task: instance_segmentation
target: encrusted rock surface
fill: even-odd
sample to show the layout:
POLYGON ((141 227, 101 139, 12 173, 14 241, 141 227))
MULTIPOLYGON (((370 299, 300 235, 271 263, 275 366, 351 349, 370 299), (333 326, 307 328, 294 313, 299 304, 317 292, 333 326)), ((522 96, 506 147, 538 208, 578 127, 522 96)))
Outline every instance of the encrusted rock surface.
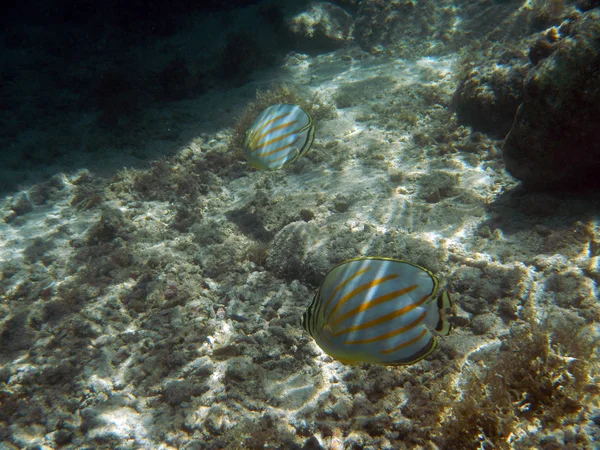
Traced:
POLYGON ((352 21, 351 15, 339 6, 326 2, 314 2, 306 10, 292 18, 289 22, 289 28, 294 38, 296 51, 317 51, 321 53, 328 50, 333 50, 341 47, 349 41, 352 21))
POLYGON ((506 139, 503 150, 507 171, 530 186, 545 187, 579 187, 598 184, 597 180, 600 173, 600 11, 596 9, 585 13, 574 24, 566 24, 560 28, 561 39, 556 45, 556 50, 547 58, 542 61, 529 73, 524 86, 524 100, 517 113, 514 125, 506 139))
POLYGON ((527 62, 524 54, 517 52, 505 52, 497 58, 492 59, 471 71, 464 80, 460 83, 454 96, 453 101, 459 120, 464 123, 470 125, 476 130, 488 133, 499 138, 505 137, 512 125, 516 111, 523 99, 523 89, 522 85, 530 66, 527 62))

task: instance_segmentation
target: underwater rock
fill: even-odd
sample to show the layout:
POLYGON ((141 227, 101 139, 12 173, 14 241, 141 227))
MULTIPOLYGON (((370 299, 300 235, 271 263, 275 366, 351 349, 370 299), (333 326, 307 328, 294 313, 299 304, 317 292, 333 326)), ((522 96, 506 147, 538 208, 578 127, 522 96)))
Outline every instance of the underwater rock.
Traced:
POLYGON ((190 400, 190 397, 197 397, 209 390, 208 386, 205 384, 200 384, 195 380, 182 380, 179 379, 175 380, 170 380, 163 383, 162 388, 163 399, 168 404, 172 406, 178 406, 182 403, 190 400))
POLYGON ((577 8, 582 11, 587 11, 589 10, 600 6, 600 0, 578 0, 576 4, 577 8))
POLYGON ((447 198, 455 196, 460 192, 459 187, 460 177, 456 174, 449 172, 437 170, 429 174, 426 174, 421 177, 419 181, 420 186, 419 191, 419 197, 430 203, 437 203, 447 198))
POLYGON ((9 208, 11 212, 4 217, 4 222, 9 223, 13 222, 15 218, 23 215, 33 210, 33 205, 31 201, 25 193, 18 193, 13 199, 9 208))
POLYGON ((559 36, 556 28, 552 27, 540 34, 537 39, 530 47, 528 55, 529 59, 533 65, 537 65, 542 60, 550 56, 556 49, 555 43, 558 41, 559 36))
POLYGON ((289 21, 289 29, 294 37, 296 50, 310 52, 328 52, 342 47, 349 38, 352 21, 351 17, 345 10, 338 6, 325 2, 318 2, 310 5, 307 10, 297 15, 289 21))
POLYGON ((569 34, 559 41, 553 54, 539 63, 529 74, 524 83, 524 100, 517 113, 514 124, 504 143, 503 152, 507 170, 527 185, 539 188, 556 187, 561 183, 561 187, 578 188, 589 186, 590 182, 594 183, 600 173, 600 128, 597 123, 600 112, 600 11, 596 9, 583 14, 578 22, 558 31, 569 34))
POLYGON ((329 265, 329 261, 323 253, 314 250, 320 248, 319 229, 314 223, 299 222, 290 223, 277 233, 269 249, 266 264, 267 269, 286 279, 294 279, 309 280, 314 283, 319 283, 322 275, 327 269, 329 265))
MULTIPOLYGON (((449 41, 457 16, 454 8, 446 8, 445 2, 402 0, 390 1, 378 0, 360 1, 354 28, 354 37, 356 41, 363 50, 373 53, 380 53, 385 50, 394 52, 401 56, 414 57, 418 54, 431 53, 435 44, 449 41)), ((442 50, 443 44, 436 47, 442 50)))
POLYGON ((485 132, 495 137, 502 138, 510 131, 516 111, 523 98, 523 82, 529 68, 525 55, 510 53, 506 53, 471 71, 460 83, 453 97, 453 106, 460 121, 471 126, 478 131, 485 132))

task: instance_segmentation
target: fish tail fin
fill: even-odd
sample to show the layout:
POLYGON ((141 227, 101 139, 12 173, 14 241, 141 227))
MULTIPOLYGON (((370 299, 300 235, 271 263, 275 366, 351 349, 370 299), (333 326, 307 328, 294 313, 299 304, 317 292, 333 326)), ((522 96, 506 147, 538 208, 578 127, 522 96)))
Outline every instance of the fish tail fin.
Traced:
POLYGON ((443 291, 441 295, 437 298, 437 307, 439 311, 439 318, 435 328, 436 331, 443 335, 447 335, 450 333, 452 326, 447 317, 445 310, 452 307, 452 302, 448 291, 443 291))

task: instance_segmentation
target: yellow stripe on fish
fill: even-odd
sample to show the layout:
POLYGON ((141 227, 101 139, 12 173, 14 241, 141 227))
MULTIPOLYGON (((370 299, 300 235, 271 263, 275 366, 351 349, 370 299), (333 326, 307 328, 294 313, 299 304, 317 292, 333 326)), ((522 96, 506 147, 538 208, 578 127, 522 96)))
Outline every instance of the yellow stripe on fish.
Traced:
POLYGON ((432 272, 418 265, 405 261, 379 257, 366 257, 346 261, 332 268, 328 273, 303 317, 303 327, 327 354, 345 363, 371 363, 389 365, 412 364, 431 354, 439 345, 431 330, 436 330, 438 334, 447 335, 452 327, 446 318, 445 309, 451 307, 451 299, 446 291, 439 293, 439 281, 432 272))
POLYGON ((315 128, 311 116, 297 105, 277 104, 269 107, 264 110, 249 129, 244 140, 245 155, 249 163, 256 168, 274 170, 283 168, 307 152, 314 141, 315 128))

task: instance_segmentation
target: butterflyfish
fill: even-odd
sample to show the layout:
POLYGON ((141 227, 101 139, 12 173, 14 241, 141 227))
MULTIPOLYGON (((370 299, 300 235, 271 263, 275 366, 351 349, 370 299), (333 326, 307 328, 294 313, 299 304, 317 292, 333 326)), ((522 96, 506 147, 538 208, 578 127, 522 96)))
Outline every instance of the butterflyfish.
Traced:
POLYGON ((439 281, 432 272, 416 264, 401 260, 379 257, 364 257, 343 262, 331 268, 302 318, 303 327, 315 340, 321 349, 332 357, 348 364, 369 363, 388 365, 398 365, 413 364, 431 354, 439 346, 433 331, 445 336, 452 330, 445 313, 446 308, 451 307, 451 300, 447 291, 439 292, 439 281))
POLYGON ((315 132, 315 126, 310 115, 298 106, 286 104, 275 104, 265 109, 259 116, 247 132, 244 141, 245 156, 249 163, 256 168, 273 170, 285 167, 307 152, 313 143, 315 132))

